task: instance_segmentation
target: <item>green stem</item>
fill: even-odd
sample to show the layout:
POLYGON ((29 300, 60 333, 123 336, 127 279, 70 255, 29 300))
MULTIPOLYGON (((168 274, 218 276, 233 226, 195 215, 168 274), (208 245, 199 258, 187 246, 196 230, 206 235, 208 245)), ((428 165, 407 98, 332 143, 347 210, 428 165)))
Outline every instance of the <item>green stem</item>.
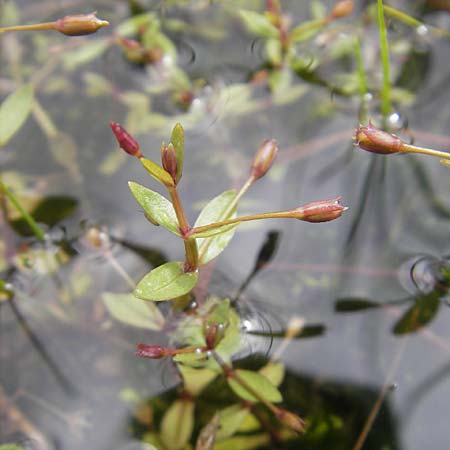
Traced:
POLYGON ((190 233, 190 227, 185 214, 183 206, 176 187, 169 187, 168 189, 172 202, 178 221, 181 235, 184 240, 185 251, 186 261, 186 271, 190 272, 197 270, 199 258, 198 254, 198 250, 196 240, 192 238, 188 238, 188 233, 190 233))
POLYGON ((359 37, 355 35, 354 44, 354 49, 355 57, 357 65, 357 72, 358 76, 359 86, 360 95, 363 100, 368 91, 368 87, 367 80, 365 73, 360 41, 359 37))
POLYGON ((192 228, 188 234, 195 236, 195 235, 207 231, 222 227, 223 226, 235 224, 243 222, 256 220, 278 218, 290 218, 294 217, 293 211, 281 211, 277 212, 263 213, 251 215, 238 217, 221 221, 203 226, 192 228))
POLYGON ((378 24, 379 28, 380 48, 382 64, 383 76, 381 95, 381 111, 385 119, 391 113, 390 98, 390 75, 389 52, 386 26, 384 16, 383 0, 377 0, 378 24))
POLYGON ((401 147, 401 152, 412 153, 417 153, 424 154, 441 158, 445 160, 450 160, 450 153, 445 152, 427 148, 417 146, 408 144, 403 144, 401 147))
POLYGON ((24 209, 17 198, 7 186, 0 180, 0 188, 8 198, 11 202, 21 214, 23 218, 27 223, 35 236, 41 242, 45 241, 45 233, 30 214, 24 209))
POLYGON ((0 27, 0 33, 15 31, 26 31, 47 30, 54 30, 55 28, 55 23, 53 22, 46 22, 48 23, 33 24, 4 27, 0 27))

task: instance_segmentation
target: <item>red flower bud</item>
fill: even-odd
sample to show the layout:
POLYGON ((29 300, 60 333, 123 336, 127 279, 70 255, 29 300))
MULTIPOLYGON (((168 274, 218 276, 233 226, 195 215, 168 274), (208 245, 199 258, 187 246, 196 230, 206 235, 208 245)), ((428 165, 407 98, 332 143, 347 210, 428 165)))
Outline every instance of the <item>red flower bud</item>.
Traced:
POLYGON ((120 124, 111 121, 110 126, 118 142, 120 147, 127 153, 133 156, 140 158, 143 156, 138 143, 120 124))
POLYGON ((177 171, 177 158, 175 150, 173 144, 171 143, 166 147, 163 142, 161 149, 161 155, 162 165, 165 170, 170 174, 175 184, 177 183, 176 179, 177 171))
POLYGON ((402 150, 404 143, 402 140, 395 135, 391 134, 373 126, 371 122, 366 126, 361 126, 355 130, 355 145, 359 146, 362 149, 379 154, 387 154, 396 153, 402 150))
POLYGON ((278 151, 277 142, 273 139, 269 140, 265 140, 261 145, 255 154, 252 164, 250 174, 255 180, 259 179, 267 173, 276 157, 278 151))
POLYGON ((54 22, 54 29, 66 35, 73 36, 87 35, 95 32, 101 27, 109 25, 108 21, 99 19, 94 12, 89 14, 71 15, 59 19, 54 22))
POLYGON ((159 359, 164 357, 170 354, 167 348, 162 346, 156 345, 150 345, 139 343, 136 350, 135 354, 140 357, 145 357, 155 359, 159 359))
POLYGON ((340 204, 341 196, 334 199, 311 202, 294 210, 294 217, 300 220, 311 222, 325 222, 333 220, 340 217, 344 211, 348 209, 340 204))

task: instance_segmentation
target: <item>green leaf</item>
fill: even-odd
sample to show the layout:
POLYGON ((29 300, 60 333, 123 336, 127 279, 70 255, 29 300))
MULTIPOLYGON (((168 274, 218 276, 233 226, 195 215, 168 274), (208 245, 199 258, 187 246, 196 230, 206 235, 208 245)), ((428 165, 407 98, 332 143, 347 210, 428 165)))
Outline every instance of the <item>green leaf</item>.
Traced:
POLYGON ((218 376, 218 372, 206 368, 198 369, 184 365, 180 364, 177 366, 180 371, 183 378, 184 384, 184 389, 189 393, 194 396, 198 396, 204 388, 214 380, 218 376))
POLYGON ((351 298, 347 299, 338 299, 335 304, 335 312, 351 312, 364 311, 362 310, 377 308, 383 305, 373 301, 362 298, 351 298))
POLYGON ((265 15, 253 11, 245 10, 239 10, 238 13, 248 31, 259 36, 267 38, 275 38, 279 37, 279 32, 277 28, 273 25, 265 15))
POLYGON ((310 39, 322 29, 326 23, 323 19, 316 19, 308 21, 302 23, 296 27, 291 31, 289 36, 292 43, 304 41, 310 39))
POLYGON ((0 107, 0 146, 5 145, 23 125, 30 114, 33 103, 34 95, 33 87, 28 84, 21 87, 9 95, 3 102, 0 107))
POLYGON ((5 444, 1 444, 0 446, 0 450, 24 450, 23 447, 13 443, 7 443, 5 444))
POLYGON ((155 304, 142 301, 131 294, 106 292, 102 296, 104 302, 111 315, 116 319, 126 324, 141 328, 144 328, 154 330, 161 330, 164 325, 164 318, 155 304))
POLYGON ((175 298, 190 292, 196 284, 198 279, 198 272, 184 272, 182 262, 169 262, 152 270, 139 282, 134 291, 134 295, 139 298, 146 300, 157 301, 163 301, 175 298))
MULTIPOLYGON (((210 201, 204 208, 199 215, 195 223, 194 227, 202 226, 217 222, 224 219, 236 217, 236 208, 226 217, 223 216, 236 195, 236 190, 227 190, 210 201)), ((224 250, 234 236, 236 227, 232 225, 219 233, 221 233, 207 240, 203 238, 198 238, 197 242, 199 249, 200 265, 203 265, 215 258, 224 250)), ((217 232, 218 230, 213 230, 217 232)))
POLYGON ((154 220, 154 222, 159 224, 171 232, 179 236, 180 235, 178 221, 172 203, 160 194, 149 189, 135 182, 129 182, 129 187, 133 195, 139 204, 144 210, 146 214, 154 220))
POLYGON ((168 187, 174 187, 174 182, 170 174, 163 168, 151 160, 144 158, 140 158, 141 163, 150 175, 157 181, 163 184, 168 187))
POLYGON ((79 66, 90 62, 98 57, 107 49, 110 44, 111 40, 107 38, 108 39, 101 39, 93 40, 86 42, 81 46, 72 51, 65 52, 63 58, 63 64, 65 69, 70 71, 75 69, 79 66))
POLYGON ((250 412, 249 408, 241 405, 242 404, 234 404, 220 411, 220 428, 217 434, 217 439, 222 440, 227 438, 233 435, 240 427, 243 422, 250 412))
POLYGON ((166 447, 171 450, 175 450, 183 448, 189 441, 193 430, 194 422, 194 403, 190 400, 185 400, 179 399, 172 404, 166 412, 162 420, 161 427, 161 438, 166 447))
MULTIPOLYGON (((237 369, 235 372, 241 379, 260 395, 267 400, 273 402, 282 402, 282 395, 274 385, 262 374, 248 370, 237 369)), ((231 377, 227 380, 230 387, 235 393, 237 395, 243 399, 255 402, 260 401, 235 379, 231 377)))
POLYGON ((283 363, 277 362, 270 362, 260 369, 259 373, 265 376, 274 386, 278 387, 282 382, 284 378, 285 372, 285 367, 283 363))
POLYGON ((174 127, 172 133, 170 141, 172 144, 175 150, 177 162, 177 167, 176 180, 177 182, 181 179, 183 167, 184 155, 184 132, 183 127, 178 122, 174 127))
POLYGON ((217 442, 214 447, 214 450, 252 450, 260 448, 267 448, 271 443, 271 437, 269 433, 266 432, 264 433, 248 435, 236 436, 217 442))
POLYGON ((422 328, 430 322, 434 318, 438 311, 440 302, 439 294, 435 292, 431 292, 430 294, 421 296, 422 297, 417 298, 415 303, 403 316, 395 325, 393 331, 395 335, 404 334, 414 332, 422 328))

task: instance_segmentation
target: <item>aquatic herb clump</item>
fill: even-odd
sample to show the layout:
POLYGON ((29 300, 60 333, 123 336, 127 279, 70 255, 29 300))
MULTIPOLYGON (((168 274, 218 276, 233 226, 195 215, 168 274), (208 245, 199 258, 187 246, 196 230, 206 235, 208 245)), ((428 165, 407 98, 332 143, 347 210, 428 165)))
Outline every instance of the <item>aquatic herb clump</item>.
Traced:
POLYGON ((137 141, 121 126, 112 122, 111 128, 121 148, 128 153, 138 158, 145 170, 158 182, 166 187, 170 200, 160 194, 134 182, 129 182, 130 190, 151 223, 161 225, 183 241, 185 252, 185 260, 166 263, 150 271, 137 285, 134 291, 135 296, 144 300, 157 301, 171 300, 189 293, 198 282, 198 268, 206 264, 219 255, 229 243, 235 232, 236 226, 244 222, 263 219, 290 218, 311 222, 325 222, 339 218, 346 209, 340 202, 340 198, 314 202, 285 211, 267 212, 245 216, 237 216, 237 207, 241 198, 253 184, 267 173, 276 158, 278 147, 275 140, 265 140, 256 152, 246 181, 238 192, 233 189, 223 192, 209 202, 200 213, 193 226, 188 222, 178 189, 182 174, 184 155, 184 130, 180 124, 176 124, 172 132, 169 144, 161 143, 161 157, 162 165, 144 157, 137 141))

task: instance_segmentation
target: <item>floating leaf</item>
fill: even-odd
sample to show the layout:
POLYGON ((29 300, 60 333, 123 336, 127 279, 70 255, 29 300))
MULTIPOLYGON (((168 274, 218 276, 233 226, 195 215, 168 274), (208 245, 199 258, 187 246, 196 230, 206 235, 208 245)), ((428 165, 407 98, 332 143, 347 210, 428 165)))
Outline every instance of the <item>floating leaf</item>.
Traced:
POLYGON ((179 399, 172 404, 166 412, 162 420, 161 427, 161 437, 165 446, 169 449, 174 450, 183 448, 189 441, 193 430, 194 422, 194 403, 190 400, 179 399))
POLYGON ((250 412, 249 408, 241 405, 242 404, 234 404, 220 411, 220 428, 217 434, 217 439, 221 440, 229 437, 233 435, 240 427, 243 422, 250 412))
POLYGON ((0 107, 0 146, 5 145, 23 125, 30 114, 33 103, 34 95, 33 87, 28 84, 21 87, 9 95, 3 102, 0 107))
POLYGON ((414 332, 425 326, 434 318, 437 313, 439 308, 440 298, 438 293, 434 292, 417 298, 414 304, 395 325, 393 329, 393 333, 399 335, 414 332))
POLYGON ((271 443, 271 437, 269 433, 259 433, 261 434, 256 434, 239 436, 235 436, 216 443, 213 450, 252 450, 260 448, 267 448, 271 443))
MULTIPOLYGON (((236 208, 226 217, 223 216, 236 195, 236 190, 228 190, 211 200, 204 208, 199 215, 195 223, 194 227, 202 226, 220 221, 228 218, 232 218, 236 216, 236 208)), ((218 256, 226 247, 234 235, 235 231, 235 226, 231 226, 230 228, 225 229, 222 233, 207 240, 203 238, 198 238, 197 242, 199 249, 200 265, 203 265, 218 256)))
POLYGON ((174 209, 172 203, 160 194, 134 182, 129 182, 129 187, 133 195, 137 201, 144 210, 154 221, 173 233, 179 236, 180 235, 177 217, 174 209))
MULTIPOLYGON (((248 370, 237 369, 235 372, 241 379, 262 397, 271 402, 282 402, 282 395, 278 390, 264 375, 248 370)), ((245 400, 248 400, 254 402, 260 401, 235 379, 231 377, 227 379, 230 387, 235 393, 237 395, 245 400)))
POLYGON ((120 293, 105 292, 102 297, 107 308, 111 315, 116 319, 124 323, 132 326, 154 330, 160 330, 164 325, 164 318, 155 304, 142 301, 131 294, 120 293))
POLYGON ((170 141, 172 144, 175 150, 177 162, 177 166, 176 179, 177 183, 179 181, 182 175, 183 166, 184 158, 184 132, 183 127, 178 122, 173 129, 170 141))
POLYGON ((279 35, 279 31, 270 21, 265 15, 253 11, 245 10, 239 10, 239 15, 248 31, 259 36, 267 38, 277 38, 279 35))
POLYGON ((151 160, 144 158, 140 158, 141 163, 150 175, 157 181, 167 186, 174 187, 174 182, 170 174, 163 168, 151 160))
POLYGON ((139 298, 146 300, 157 301, 162 301, 172 299, 180 296, 186 294, 191 291, 196 284, 198 279, 198 274, 195 272, 184 272, 182 262, 169 262, 152 270, 139 282, 134 291, 134 295, 139 298))
MULTIPOLYGON (((71 216, 77 208, 78 202, 75 198, 63 196, 53 196, 42 199, 31 212, 32 217, 39 223, 43 223, 49 227, 52 227, 59 223, 64 219, 71 216)), ((21 217, 10 222, 15 231, 22 235, 27 236, 33 235, 33 232, 26 221, 21 217)))
POLYGON ((383 306, 373 301, 362 298, 351 298, 349 299, 338 299, 335 304, 335 311, 340 312, 355 312, 364 310, 368 309, 377 308, 383 306))
POLYGON ((307 40, 311 38, 321 30, 325 24, 324 19, 316 19, 308 21, 302 23, 293 29, 290 33, 290 39, 292 43, 300 42, 307 40))
POLYGON ((23 447, 13 443, 8 443, 4 444, 1 444, 0 446, 0 450, 24 450, 24 448, 23 447))

